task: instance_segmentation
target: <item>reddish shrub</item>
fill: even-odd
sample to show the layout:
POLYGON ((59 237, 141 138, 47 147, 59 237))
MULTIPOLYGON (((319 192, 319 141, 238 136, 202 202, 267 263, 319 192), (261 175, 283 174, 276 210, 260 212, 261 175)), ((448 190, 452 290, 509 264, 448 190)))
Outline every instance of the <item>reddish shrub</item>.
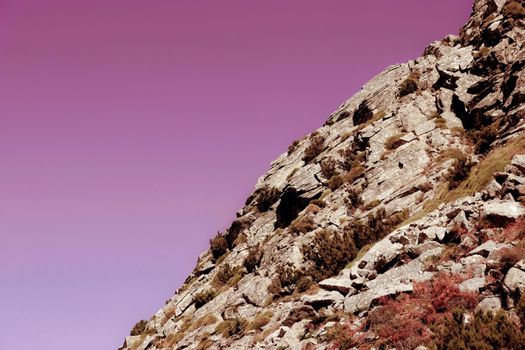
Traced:
POLYGON ((451 316, 453 310, 459 309, 466 310, 473 310, 477 302, 477 297, 475 293, 460 291, 458 284, 462 281, 458 276, 442 273, 425 282, 414 283, 414 292, 410 295, 404 294, 395 299, 383 299, 382 305, 372 311, 369 316, 368 323, 370 328, 379 338, 376 345, 386 347, 390 346, 400 350, 413 349, 419 345, 431 343, 433 335, 432 328, 444 322, 446 318, 451 316))

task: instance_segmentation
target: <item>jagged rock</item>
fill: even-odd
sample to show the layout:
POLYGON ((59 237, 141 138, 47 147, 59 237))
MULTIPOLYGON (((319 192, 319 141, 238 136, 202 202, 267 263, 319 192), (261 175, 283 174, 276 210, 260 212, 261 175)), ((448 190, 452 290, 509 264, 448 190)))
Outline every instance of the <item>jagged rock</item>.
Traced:
POLYGON ((327 290, 332 291, 337 291, 346 295, 352 292, 355 292, 355 290, 352 286, 352 280, 344 278, 329 278, 319 282, 319 286, 327 290))
POLYGON ((342 294, 336 291, 326 291, 322 290, 312 295, 306 295, 301 298, 306 304, 311 305, 315 308, 326 306, 330 305, 337 302, 341 302, 344 298, 342 294))
POLYGON ((476 248, 472 250, 467 254, 472 255, 478 254, 484 257, 488 257, 491 252, 495 250, 499 250, 506 245, 502 244, 490 240, 480 245, 476 248))
MULTIPOLYGON (((520 170, 522 174, 525 174, 525 155, 515 155, 512 160, 510 165, 520 170)), ((518 175, 522 175, 520 174, 515 174, 518 175)))
POLYGON ((411 292, 413 288, 412 284, 399 284, 395 285, 387 285, 383 287, 372 290, 365 291, 345 299, 344 304, 344 311, 350 313, 355 314, 362 311, 369 309, 372 303, 382 297, 390 295, 394 295, 403 292, 411 292))
POLYGON ((487 221, 502 225, 506 223, 514 221, 520 217, 525 215, 525 209, 519 203, 510 201, 503 201, 499 202, 495 202, 485 203, 482 210, 482 217, 487 221))

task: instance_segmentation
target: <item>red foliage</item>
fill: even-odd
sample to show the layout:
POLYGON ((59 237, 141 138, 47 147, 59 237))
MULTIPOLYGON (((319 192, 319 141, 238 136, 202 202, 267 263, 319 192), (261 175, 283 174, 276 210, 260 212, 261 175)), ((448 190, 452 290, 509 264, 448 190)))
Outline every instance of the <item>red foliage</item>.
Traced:
POLYGON ((390 345, 400 350, 413 349, 419 345, 428 344, 434 335, 431 330, 432 326, 443 324, 444 320, 452 314, 454 309, 473 310, 477 302, 477 297, 475 293, 460 291, 458 285, 461 281, 458 276, 442 273, 437 275, 430 281, 414 283, 414 290, 411 295, 403 294, 396 299, 381 300, 383 305, 373 310, 370 314, 368 320, 369 327, 379 338, 376 345, 390 345))

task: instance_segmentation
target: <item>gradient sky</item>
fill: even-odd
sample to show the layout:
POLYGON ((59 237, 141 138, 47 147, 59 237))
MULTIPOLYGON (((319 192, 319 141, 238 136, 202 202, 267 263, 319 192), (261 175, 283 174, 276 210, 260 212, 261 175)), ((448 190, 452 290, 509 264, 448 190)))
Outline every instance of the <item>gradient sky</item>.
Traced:
POLYGON ((260 175, 268 169, 270 161, 283 152, 292 141, 320 126, 331 112, 386 66, 420 56, 427 43, 457 31, 470 14, 471 0, 379 0, 373 1, 309 0, 0 0, 0 350, 95 350, 116 349, 137 320, 150 317, 169 298, 193 268, 198 254, 208 246, 208 239, 231 222, 260 175))

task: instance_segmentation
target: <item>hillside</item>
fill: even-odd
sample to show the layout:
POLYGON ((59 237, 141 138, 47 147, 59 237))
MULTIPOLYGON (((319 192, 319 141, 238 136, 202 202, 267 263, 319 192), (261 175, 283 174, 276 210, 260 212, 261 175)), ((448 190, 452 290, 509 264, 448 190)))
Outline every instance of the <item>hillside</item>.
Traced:
POLYGON ((421 57, 407 63, 390 66, 363 86, 362 90, 340 106, 318 130, 291 145, 258 180, 254 191, 227 231, 212 239, 210 249, 199 256, 197 266, 182 286, 150 320, 138 322, 121 349, 417 349, 523 349, 525 342, 525 211, 525 34, 523 1, 476 0, 471 17, 458 36, 451 35, 428 46, 421 57))

